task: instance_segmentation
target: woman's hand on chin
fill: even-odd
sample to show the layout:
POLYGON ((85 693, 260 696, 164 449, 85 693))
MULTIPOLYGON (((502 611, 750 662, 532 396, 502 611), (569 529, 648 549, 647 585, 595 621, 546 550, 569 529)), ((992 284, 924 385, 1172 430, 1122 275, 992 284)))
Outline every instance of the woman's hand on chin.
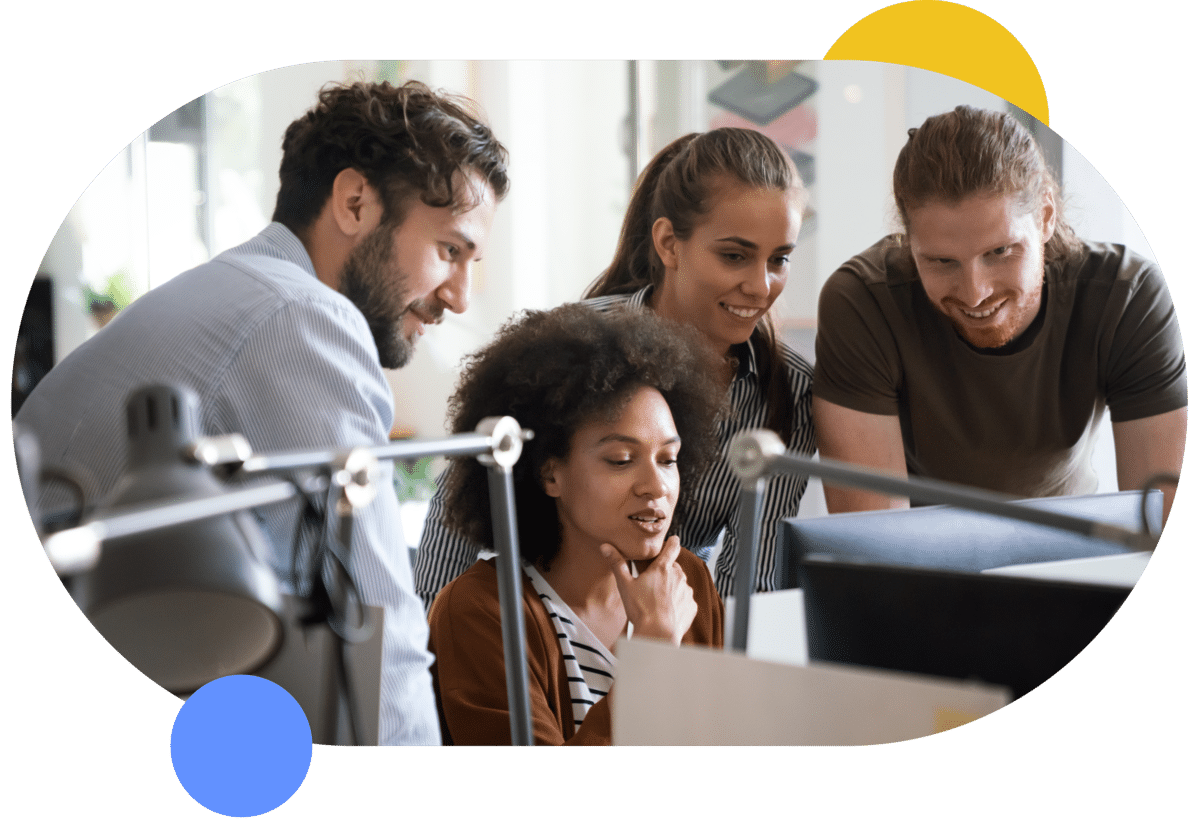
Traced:
POLYGON ((693 592, 677 559, 682 548, 677 535, 668 539, 659 555, 635 579, 630 572, 627 559, 613 546, 606 543, 599 548, 614 575, 627 617, 633 626, 635 636, 667 639, 677 646, 692 623, 698 611, 693 592))

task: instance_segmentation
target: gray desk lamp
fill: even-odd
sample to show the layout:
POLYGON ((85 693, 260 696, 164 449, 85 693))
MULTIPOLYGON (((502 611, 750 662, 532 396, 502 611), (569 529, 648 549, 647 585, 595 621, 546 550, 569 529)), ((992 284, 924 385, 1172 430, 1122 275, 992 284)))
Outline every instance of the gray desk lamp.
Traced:
MULTIPOLYGON (((533 744, 511 471, 529 434, 510 417, 484 419, 474 432, 433 440, 415 440, 342 452, 335 451, 254 455, 241 435, 196 439, 198 401, 192 391, 171 386, 148 386, 132 393, 128 402, 129 461, 127 471, 100 514, 73 528, 44 536, 43 547, 59 575, 79 575, 78 602, 99 632, 129 661, 163 687, 177 693, 190 693, 217 677, 257 671, 275 655, 285 632, 278 582, 268 565, 266 540, 245 509, 280 502, 322 486, 335 492, 340 540, 348 551, 355 510, 373 500, 378 460, 430 456, 475 456, 488 467, 493 521, 500 571, 500 598, 513 744, 533 744), (311 477, 303 482, 277 481, 228 490, 212 474, 217 466, 239 481, 312 468, 328 469, 328 478, 311 477)), ((18 455, 36 458, 36 448, 17 434, 18 455)), ((26 464, 22 480, 37 470, 26 464)))
POLYGON ((734 587, 735 601, 731 650, 744 652, 747 646, 750 598, 754 588, 753 580, 757 563, 763 490, 767 476, 783 473, 817 477, 838 484, 911 499, 923 503, 946 504, 974 511, 1061 529, 1104 540, 1142 551, 1154 549, 1158 535, 1134 531, 1115 525, 1047 510, 1015 505, 1010 497, 942 481, 898 477, 831 460, 818 460, 788 452, 780 438, 771 430, 757 429, 739 433, 730 444, 729 459, 733 470, 741 482, 737 566, 734 587))

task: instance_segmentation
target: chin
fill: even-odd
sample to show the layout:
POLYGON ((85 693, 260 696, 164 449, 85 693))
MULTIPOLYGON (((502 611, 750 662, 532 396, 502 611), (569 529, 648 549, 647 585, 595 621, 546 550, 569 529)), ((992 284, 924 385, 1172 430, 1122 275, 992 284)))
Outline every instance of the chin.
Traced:
POLYGON ((743 329, 739 328, 734 332, 727 335, 723 342, 726 348, 730 348, 734 346, 748 342, 752 335, 756 325, 753 325, 743 329))
POLYGON ((410 363, 415 352, 416 339, 404 337, 400 329, 396 328, 389 334, 376 336, 376 343, 380 364, 384 368, 393 370, 402 368, 410 363))
POLYGON ((628 543, 621 544, 613 543, 621 555, 628 560, 636 562, 648 562, 656 558, 663 548, 664 540, 654 542, 628 543))
POLYGON ((958 334, 971 345, 976 348, 987 349, 998 348, 1010 342, 1010 337, 1006 337, 1001 332, 991 333, 983 333, 981 334, 976 331, 968 331, 962 328, 957 328, 958 334))
POLYGON ((1002 326, 986 329, 968 329, 954 324, 959 335, 973 346, 984 349, 999 348, 1013 341, 1017 335, 1010 327, 1002 326))

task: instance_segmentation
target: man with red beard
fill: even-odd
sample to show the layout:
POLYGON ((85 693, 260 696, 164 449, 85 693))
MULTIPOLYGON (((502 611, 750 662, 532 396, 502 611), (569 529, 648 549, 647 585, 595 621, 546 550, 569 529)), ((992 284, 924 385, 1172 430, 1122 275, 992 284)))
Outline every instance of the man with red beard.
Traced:
MULTIPOLYGON (((902 475, 920 475, 1030 497, 1091 493, 1097 488, 1090 457, 1105 407, 1111 412, 1120 489, 1136 489, 1156 473, 1180 471, 1186 424, 1186 377, 1181 335, 1165 283, 1157 265, 1119 245, 1080 241, 1064 221, 1059 189, 1031 135, 1011 115, 960 106, 911 130, 893 171, 894 195, 905 233, 886 238, 844 264, 823 286, 819 307, 813 406, 820 455, 902 475)), ((907 506, 907 500, 826 485, 829 512, 907 506)), ((1168 513, 1174 488, 1164 488, 1168 513)))
MULTIPOLYGON (((383 370, 405 366, 419 337, 446 312, 467 309, 471 264, 482 256, 498 200, 508 191, 507 152, 464 100, 447 97, 415 82, 402 85, 357 83, 323 88, 316 105, 289 126, 284 136, 279 191, 272 223, 254 238, 148 292, 48 373, 21 408, 15 422, 36 434, 44 464, 77 479, 88 503, 102 502, 122 475, 126 464, 125 404, 131 391, 164 382, 190 388, 198 396, 200 434, 243 433, 256 453, 330 451, 386 444, 393 422, 394 400, 383 370)), ((348 571, 364 603, 384 608, 378 735, 381 744, 439 744, 440 736, 433 694, 423 605, 416 597, 395 494, 380 493, 356 515, 348 571)), ((286 588, 302 593, 311 580, 295 578, 296 504, 268 506, 258 512, 271 546, 270 564, 286 588)), ((40 499, 41 510, 50 513, 67 502, 48 486, 40 499)))

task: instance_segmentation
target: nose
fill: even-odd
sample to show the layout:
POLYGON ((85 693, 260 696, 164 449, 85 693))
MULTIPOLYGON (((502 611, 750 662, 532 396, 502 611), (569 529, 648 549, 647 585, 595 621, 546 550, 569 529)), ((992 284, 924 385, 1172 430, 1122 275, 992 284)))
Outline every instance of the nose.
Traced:
POLYGON ((957 285, 956 294, 957 299, 970 308, 979 307, 991 296, 994 290, 982 265, 979 261, 972 261, 964 265, 957 285))
POLYGON ((746 295, 759 300, 767 300, 770 294, 772 282, 772 275, 767 260, 753 266, 741 284, 741 289, 746 295))
POLYGON ((451 312, 462 314, 469 306, 471 282, 471 264, 468 260, 453 266, 450 276, 437 291, 437 296, 451 312))
POLYGON ((667 492, 667 484, 656 462, 648 461, 639 471, 634 489, 634 493, 641 497, 649 499, 656 499, 664 497, 667 492))

